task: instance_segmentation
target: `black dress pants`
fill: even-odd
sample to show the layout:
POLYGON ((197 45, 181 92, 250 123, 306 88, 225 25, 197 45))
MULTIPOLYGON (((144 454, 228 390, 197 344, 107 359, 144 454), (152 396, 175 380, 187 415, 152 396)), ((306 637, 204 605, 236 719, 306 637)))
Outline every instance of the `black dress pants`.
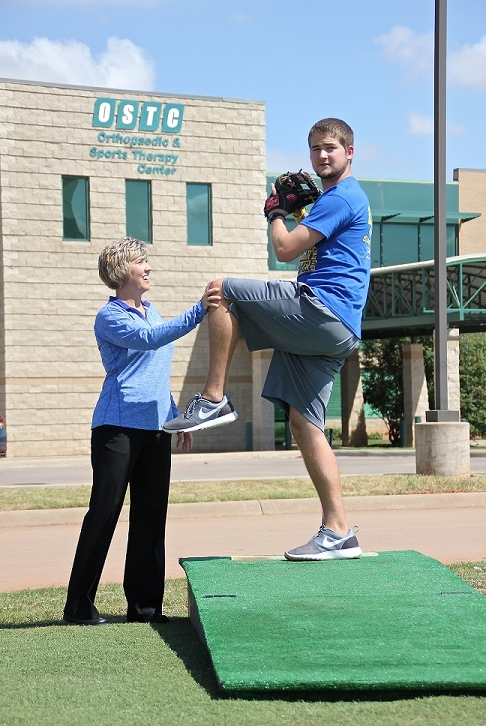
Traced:
POLYGON ((91 460, 93 472, 93 482, 88 511, 84 518, 74 559, 64 611, 65 615, 82 619, 93 619, 99 615, 94 601, 104 565, 129 484, 130 488, 130 507, 128 539, 123 583, 129 615, 149 616, 155 612, 162 612, 165 572, 165 535, 171 467, 171 435, 164 432, 109 426, 101 426, 92 430, 91 445, 91 460))

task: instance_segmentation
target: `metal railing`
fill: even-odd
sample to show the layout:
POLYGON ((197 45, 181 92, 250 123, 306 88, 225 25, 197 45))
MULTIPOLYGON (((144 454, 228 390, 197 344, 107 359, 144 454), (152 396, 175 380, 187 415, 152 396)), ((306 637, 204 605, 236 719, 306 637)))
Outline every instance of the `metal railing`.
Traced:
MULTIPOLYGON (((429 332, 434 329, 434 305, 435 279, 434 260, 380 268, 374 268, 371 273, 371 282, 363 320, 363 338, 411 335, 429 332)), ((486 255, 481 255, 450 257, 446 260, 447 277, 447 319, 450 327, 457 327, 463 332, 486 330, 486 255)))

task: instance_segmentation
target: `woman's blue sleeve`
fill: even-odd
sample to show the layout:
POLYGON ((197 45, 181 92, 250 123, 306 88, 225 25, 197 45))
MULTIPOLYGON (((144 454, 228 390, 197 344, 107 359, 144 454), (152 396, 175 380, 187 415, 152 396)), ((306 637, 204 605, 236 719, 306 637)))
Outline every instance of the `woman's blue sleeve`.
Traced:
POLYGON ((106 306, 100 310, 95 319, 95 333, 96 337, 121 347, 140 351, 157 349, 178 339, 192 331, 202 320, 206 312, 200 301, 184 313, 166 322, 164 321, 155 325, 151 325, 145 320, 138 316, 134 315, 120 307, 106 306))

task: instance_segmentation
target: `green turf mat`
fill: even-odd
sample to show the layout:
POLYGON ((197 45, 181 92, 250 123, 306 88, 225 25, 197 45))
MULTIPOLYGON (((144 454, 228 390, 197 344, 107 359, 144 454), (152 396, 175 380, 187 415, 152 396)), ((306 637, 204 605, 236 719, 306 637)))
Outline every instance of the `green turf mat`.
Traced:
POLYGON ((181 564, 187 575, 191 618, 208 648, 220 688, 228 692, 282 690, 316 690, 352 693, 379 692, 400 696, 408 692, 431 693, 486 693, 486 598, 439 562, 414 551, 394 551, 356 560, 319 562, 289 562, 279 559, 241 561, 228 558, 183 558, 181 564))

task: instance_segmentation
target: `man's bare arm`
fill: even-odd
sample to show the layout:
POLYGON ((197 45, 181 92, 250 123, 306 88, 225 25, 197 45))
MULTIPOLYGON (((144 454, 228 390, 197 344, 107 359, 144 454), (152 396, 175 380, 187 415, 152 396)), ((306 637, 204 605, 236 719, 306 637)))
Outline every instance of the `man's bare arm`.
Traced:
POLYGON ((322 234, 302 224, 297 225, 294 230, 288 233, 284 220, 278 217, 271 224, 271 237, 273 249, 276 257, 279 262, 289 262, 295 259, 308 249, 314 246, 323 238, 322 234))

